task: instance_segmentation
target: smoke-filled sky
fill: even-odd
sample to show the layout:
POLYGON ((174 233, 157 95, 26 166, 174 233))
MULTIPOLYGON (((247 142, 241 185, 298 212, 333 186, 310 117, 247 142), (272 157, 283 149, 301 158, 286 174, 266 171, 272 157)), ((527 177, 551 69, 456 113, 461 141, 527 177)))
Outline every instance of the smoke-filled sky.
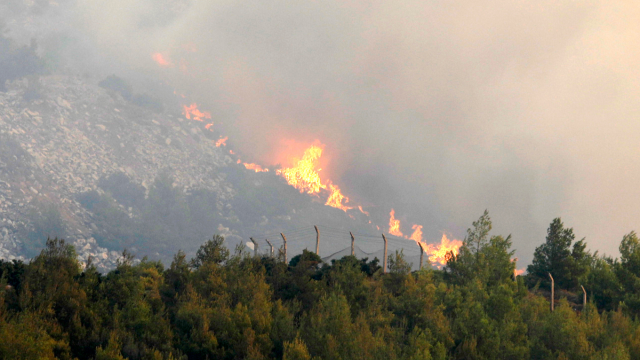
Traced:
POLYGON ((506 1, 265 1, 77 0, 60 2, 46 13, 49 35, 81 66, 104 73, 135 73, 162 79, 213 114, 214 119, 231 139, 227 142, 247 160, 267 165, 284 162, 317 139, 326 145, 322 176, 339 185, 354 204, 362 204, 384 223, 392 207, 408 234, 412 223, 422 224, 428 242, 437 241, 444 230, 462 239, 466 228, 488 208, 497 234, 512 234, 518 257, 529 263, 535 247, 543 242, 549 222, 559 215, 579 238, 586 237, 590 249, 615 255, 622 236, 640 225, 640 142, 640 80, 640 3, 633 1, 506 1), (160 51, 174 66, 161 69, 150 57, 160 51))

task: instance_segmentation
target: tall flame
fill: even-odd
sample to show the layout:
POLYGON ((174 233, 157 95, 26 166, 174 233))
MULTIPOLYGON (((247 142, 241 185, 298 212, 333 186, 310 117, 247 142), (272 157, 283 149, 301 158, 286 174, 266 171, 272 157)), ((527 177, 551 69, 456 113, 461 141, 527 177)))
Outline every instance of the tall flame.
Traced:
POLYGON ((326 205, 341 209, 345 211, 353 208, 342 204, 343 200, 348 203, 349 198, 343 195, 338 187, 330 182, 328 183, 330 194, 325 204, 326 205))
POLYGON ((389 233, 392 235, 401 237, 404 235, 403 234, 400 230, 400 220, 395 219, 395 210, 391 209, 390 215, 389 226, 389 233))
POLYGON ((345 211, 352 209, 342 203, 349 201, 348 197, 344 196, 338 186, 329 181, 325 185, 322 181, 318 172, 318 162, 325 146, 321 144, 319 145, 312 145, 304 151, 302 159, 297 160, 294 167, 280 169, 276 171, 276 174, 284 177, 289 184, 297 189, 302 193, 317 195, 323 190, 328 191, 329 195, 325 204, 345 211))
POLYGON ((423 227, 424 226, 415 224, 415 225, 411 226, 414 231, 410 237, 410 239, 415 241, 422 246, 422 234, 423 236, 422 229, 423 227))
POLYGON ((190 106, 183 105, 183 113, 187 119, 192 119, 198 121, 204 121, 205 117, 207 119, 211 119, 211 114, 208 112, 201 112, 198 108, 196 103, 192 103, 190 106))
POLYGON ((454 239, 450 241, 444 233, 439 244, 427 244, 425 251, 429 256, 430 263, 439 263, 438 268, 440 268, 440 265, 446 265, 448 258, 448 254, 451 252, 454 256, 458 254, 459 249, 462 245, 462 241, 454 239))
POLYGON ((306 149, 302 158, 303 159, 298 160, 296 166, 291 168, 278 169, 277 174, 283 176, 289 184, 298 189, 301 193, 306 192, 309 194, 316 194, 320 192, 320 190, 325 188, 316 169, 316 167, 318 160, 322 155, 323 147, 315 145, 313 145, 306 149))

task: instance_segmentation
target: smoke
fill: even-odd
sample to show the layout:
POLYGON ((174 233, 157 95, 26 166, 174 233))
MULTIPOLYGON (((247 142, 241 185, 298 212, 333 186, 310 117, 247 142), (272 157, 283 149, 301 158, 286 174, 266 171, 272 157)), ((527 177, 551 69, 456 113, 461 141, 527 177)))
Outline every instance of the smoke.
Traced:
MULTIPOLYGON (((131 76, 159 78, 212 113, 217 128, 229 136, 228 143, 248 161, 267 165, 283 163, 317 139, 326 144, 323 174, 339 185, 354 204, 363 204, 382 227, 392 206, 408 232, 410 223, 423 224, 426 241, 436 242, 444 230, 459 238, 485 208, 489 209, 496 233, 512 234, 519 259, 528 262, 552 218, 559 216, 595 249, 614 255, 622 235, 634 229, 640 216, 640 188, 635 184, 640 171, 638 152, 639 62, 638 42, 640 6, 632 2, 578 1, 407 1, 403 2, 349 1, 300 2, 296 1, 236 1, 81 0, 60 2, 39 16, 59 41, 57 49, 80 68, 105 75, 116 72, 131 76), (167 56, 173 67, 161 69, 151 57, 158 51, 167 56)), ((29 28, 9 21, 13 34, 29 28)))

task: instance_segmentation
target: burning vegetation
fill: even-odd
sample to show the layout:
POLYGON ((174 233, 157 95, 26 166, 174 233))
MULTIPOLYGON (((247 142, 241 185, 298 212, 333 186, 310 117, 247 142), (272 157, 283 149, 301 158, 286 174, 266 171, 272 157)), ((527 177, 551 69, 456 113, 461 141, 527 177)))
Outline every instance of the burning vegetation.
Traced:
POLYGON ((320 144, 318 145, 312 145, 304 151, 302 158, 293 161, 295 165, 291 167, 277 170, 276 174, 282 176, 289 184, 297 189, 302 193, 306 193, 318 196, 322 193, 327 195, 326 205, 346 211, 354 208, 344 204, 349 202, 349 198, 342 194, 340 188, 329 180, 324 182, 320 179, 318 162, 324 149, 324 145, 320 144))

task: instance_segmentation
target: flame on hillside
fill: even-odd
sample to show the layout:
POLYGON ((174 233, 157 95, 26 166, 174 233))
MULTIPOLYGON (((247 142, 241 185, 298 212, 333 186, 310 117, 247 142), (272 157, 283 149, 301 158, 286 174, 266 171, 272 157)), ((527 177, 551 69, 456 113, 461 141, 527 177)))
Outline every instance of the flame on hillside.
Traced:
MULTIPOLYGON (((359 205, 358 208, 360 211, 361 212, 367 216, 370 216, 369 212, 368 212, 364 210, 363 210, 362 206, 359 205)), ((371 221, 368 222, 371 223, 371 221)))
POLYGON ((414 231, 410 237, 410 239, 415 241, 422 246, 422 229, 423 227, 424 226, 415 224, 415 225, 411 226, 414 231))
POLYGON ((228 136, 225 137, 220 139, 216 141, 215 146, 218 147, 222 146, 226 146, 226 141, 228 140, 228 136))
POLYGON ((390 215, 389 226, 389 233, 392 235, 396 236, 403 237, 403 233, 400 230, 400 220, 395 219, 395 210, 391 209, 390 215))
POLYGON ((152 59, 161 67, 168 67, 173 66, 171 65, 173 64, 164 57, 166 56, 161 53, 153 53, 152 55, 152 59))
MULTIPOLYGON (((263 168, 259 165, 252 163, 243 163, 246 169, 253 170, 256 172, 267 172, 270 170, 267 168, 263 168)), ((238 164, 239 163, 242 161, 238 160, 238 164)))
POLYGON ((204 121, 204 119, 211 119, 211 114, 208 112, 201 112, 198 108, 196 103, 192 103, 190 106, 183 105, 183 112, 184 116, 188 119, 192 119, 198 121, 204 121))
POLYGON ((459 249, 462 245, 462 241, 455 239, 451 240, 447 238, 446 234, 443 234, 441 239, 440 244, 426 244, 426 252, 429 256, 430 263, 441 264, 436 266, 440 268, 441 265, 446 265, 448 259, 451 253, 454 256, 458 254, 459 249))
POLYGON ((205 125, 205 129, 210 130, 210 128, 215 124, 213 123, 209 123, 205 125))
POLYGON ((422 241, 423 234, 422 230, 424 226, 416 224, 412 226, 413 233, 410 237, 403 234, 400 229, 400 220, 395 218, 395 211, 393 208, 390 213, 389 228, 389 234, 397 236, 410 240, 414 240, 428 256, 430 262, 440 268, 441 266, 446 264, 449 254, 457 255, 460 247, 462 245, 462 241, 455 239, 451 240, 447 238, 446 234, 443 235, 439 244, 428 244, 422 241))
POLYGON ((327 200, 325 204, 326 205, 346 211, 353 208, 342 203, 349 201, 348 197, 344 196, 338 186, 329 181, 323 183, 318 172, 319 172, 318 163, 324 149, 324 145, 320 144, 316 145, 314 144, 305 150, 302 159, 294 160, 295 166, 277 170, 276 174, 282 176, 289 184, 297 189, 302 193, 306 193, 318 196, 322 190, 329 192, 327 200))

